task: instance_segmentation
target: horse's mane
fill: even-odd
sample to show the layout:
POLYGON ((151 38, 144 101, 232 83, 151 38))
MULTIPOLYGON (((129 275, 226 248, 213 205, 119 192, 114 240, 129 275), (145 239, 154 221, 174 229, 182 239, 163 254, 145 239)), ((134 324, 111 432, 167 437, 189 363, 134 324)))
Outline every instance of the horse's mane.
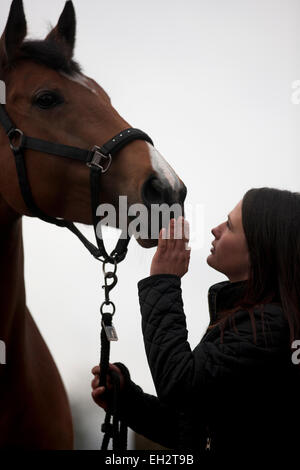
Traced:
POLYGON ((53 41, 41 40, 26 40, 21 45, 13 61, 8 65, 13 66, 13 62, 23 59, 29 59, 55 70, 60 70, 70 75, 81 72, 81 68, 79 64, 73 60, 67 58, 57 44, 53 41))

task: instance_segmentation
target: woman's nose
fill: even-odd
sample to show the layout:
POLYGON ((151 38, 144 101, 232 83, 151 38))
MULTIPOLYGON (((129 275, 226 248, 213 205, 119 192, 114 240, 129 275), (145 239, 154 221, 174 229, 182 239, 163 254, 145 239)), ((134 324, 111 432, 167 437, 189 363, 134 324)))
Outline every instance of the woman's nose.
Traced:
POLYGON ((212 229, 211 232, 214 237, 217 238, 217 228, 216 227, 212 229))
POLYGON ((221 231, 222 224, 212 229, 211 232, 216 239, 220 237, 222 230, 221 231))

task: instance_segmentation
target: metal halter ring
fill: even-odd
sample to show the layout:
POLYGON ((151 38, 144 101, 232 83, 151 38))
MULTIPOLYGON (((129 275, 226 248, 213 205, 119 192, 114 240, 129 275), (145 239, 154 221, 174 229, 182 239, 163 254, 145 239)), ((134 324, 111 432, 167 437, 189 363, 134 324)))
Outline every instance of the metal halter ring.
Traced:
POLYGON ((10 146, 13 151, 17 151, 21 148, 23 144, 24 136, 23 132, 19 129, 15 128, 10 130, 7 135, 10 141, 10 146), (12 139, 13 139, 16 133, 19 134, 19 144, 18 146, 14 146, 12 143, 12 139))
POLYGON ((113 302, 111 301, 105 302, 105 301, 101 304, 100 311, 101 315, 105 314, 109 314, 109 315, 113 316, 115 312, 115 306, 113 302), (103 312, 103 309, 104 305, 109 305, 110 303, 113 307, 113 311, 111 312, 103 312))

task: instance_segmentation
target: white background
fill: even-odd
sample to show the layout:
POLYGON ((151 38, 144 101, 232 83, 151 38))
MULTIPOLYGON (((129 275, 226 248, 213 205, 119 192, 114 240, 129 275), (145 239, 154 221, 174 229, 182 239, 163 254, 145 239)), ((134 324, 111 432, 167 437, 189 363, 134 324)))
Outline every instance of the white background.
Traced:
MULTIPOLYGON (((300 78, 300 2, 295 0, 126 0, 74 0, 77 18, 77 34, 75 58, 82 66, 85 74, 95 79, 108 92, 116 109, 133 126, 144 130, 152 137, 157 148, 173 167, 188 188, 186 203, 191 214, 192 251, 189 271, 182 280, 183 297, 191 347, 195 347, 208 325, 207 291, 210 285, 226 278, 206 265, 212 239, 211 228, 222 222, 249 188, 267 186, 298 191, 300 170, 299 157, 300 144, 299 129, 300 105, 291 104, 292 83, 300 78), (198 208, 202 217, 198 225, 195 215, 198 208)), ((103 301, 101 264, 96 262, 71 233, 37 220, 24 217, 25 276, 28 305, 56 361, 74 407, 76 430, 81 433, 81 448, 97 448, 99 440, 100 409, 92 402, 90 395, 90 370, 99 360, 99 304, 103 301)), ((143 250, 132 238, 126 260, 118 266, 119 283, 110 295, 116 304, 115 324, 120 340, 111 346, 111 362, 122 360, 130 369, 133 380, 149 393, 155 393, 144 350, 140 324, 137 282, 148 275, 155 249, 143 250)), ((64 6, 64 0, 24 0, 30 38, 44 38, 49 29, 49 21, 54 27, 64 6)), ((10 5, 10 0, 1 0, 1 32, 5 25, 10 5)), ((112 251, 118 235, 117 230, 107 229, 107 250, 112 251)), ((80 227, 93 240, 93 229, 80 227)))

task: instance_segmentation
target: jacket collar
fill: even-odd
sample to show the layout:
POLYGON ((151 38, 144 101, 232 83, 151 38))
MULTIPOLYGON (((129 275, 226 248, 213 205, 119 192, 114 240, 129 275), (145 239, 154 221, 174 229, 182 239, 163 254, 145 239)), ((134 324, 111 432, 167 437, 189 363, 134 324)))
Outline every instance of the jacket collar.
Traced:
POLYGON ((233 308, 236 304, 243 296, 246 287, 247 281, 245 280, 243 281, 232 282, 228 281, 223 281, 215 284, 210 287, 208 293, 208 300, 210 319, 210 323, 217 321, 218 312, 227 309, 233 308))

